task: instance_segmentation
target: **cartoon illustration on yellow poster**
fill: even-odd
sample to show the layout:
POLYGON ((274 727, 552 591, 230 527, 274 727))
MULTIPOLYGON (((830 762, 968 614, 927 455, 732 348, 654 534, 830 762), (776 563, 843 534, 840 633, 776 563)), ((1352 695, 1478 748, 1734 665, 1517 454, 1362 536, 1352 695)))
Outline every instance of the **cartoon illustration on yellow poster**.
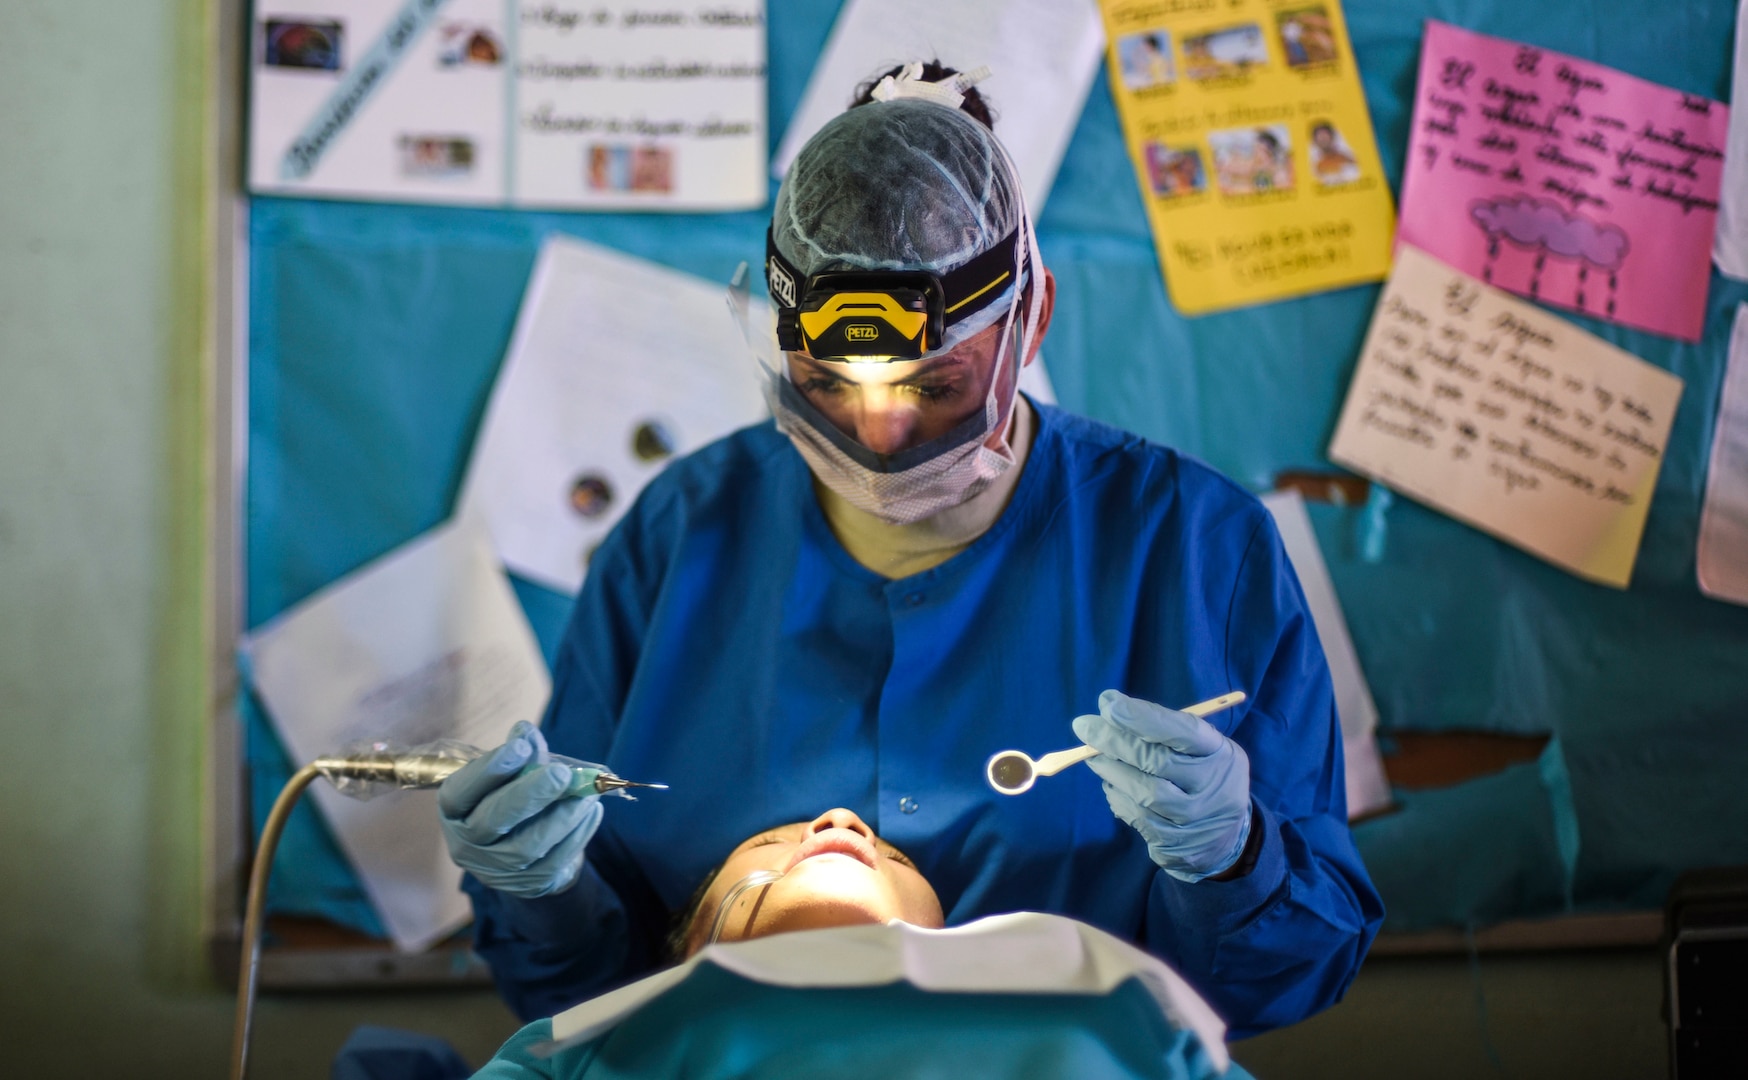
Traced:
POLYGON ((1172 301, 1183 314, 1195 314, 1377 280, 1388 274, 1395 215, 1339 3, 1335 0, 1101 0, 1110 46, 1111 83, 1172 301))

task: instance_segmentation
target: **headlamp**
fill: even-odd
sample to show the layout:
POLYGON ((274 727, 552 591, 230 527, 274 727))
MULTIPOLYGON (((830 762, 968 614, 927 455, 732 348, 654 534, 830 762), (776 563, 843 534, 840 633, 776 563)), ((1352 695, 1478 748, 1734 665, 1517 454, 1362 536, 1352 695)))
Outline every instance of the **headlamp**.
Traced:
POLYGON ((1018 228, 993 247, 943 275, 921 270, 835 270, 803 277, 777 250, 771 232, 767 233, 766 281, 777 313, 777 342, 784 351, 804 353, 816 360, 843 362, 884 362, 916 360, 942 347, 947 329, 990 305, 1013 279, 1018 228))

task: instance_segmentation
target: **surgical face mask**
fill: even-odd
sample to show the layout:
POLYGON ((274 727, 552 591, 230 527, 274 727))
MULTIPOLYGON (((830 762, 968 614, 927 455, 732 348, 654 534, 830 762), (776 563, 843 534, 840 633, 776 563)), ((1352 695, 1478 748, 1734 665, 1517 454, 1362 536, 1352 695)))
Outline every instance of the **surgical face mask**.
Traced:
POLYGON ((768 333, 761 339, 753 334, 744 273, 731 288, 730 302, 761 366, 767 402, 780 428, 791 440, 819 481, 853 506, 892 524, 912 524, 963 503, 978 495, 1016 463, 1012 449, 1002 440, 992 449, 990 436, 1005 428, 1017 397, 1018 369, 1031 348, 1042 307, 1043 274, 1030 221, 1022 207, 1021 261, 1029 266, 1030 300, 1023 324, 1017 317, 1020 297, 1027 291, 1017 284, 1010 295, 997 346, 995 365, 983 405, 951 430, 924 443, 889 454, 875 452, 844 432, 810 403, 789 377, 787 368, 768 333), (1024 329, 1016 336, 1016 323, 1024 329))

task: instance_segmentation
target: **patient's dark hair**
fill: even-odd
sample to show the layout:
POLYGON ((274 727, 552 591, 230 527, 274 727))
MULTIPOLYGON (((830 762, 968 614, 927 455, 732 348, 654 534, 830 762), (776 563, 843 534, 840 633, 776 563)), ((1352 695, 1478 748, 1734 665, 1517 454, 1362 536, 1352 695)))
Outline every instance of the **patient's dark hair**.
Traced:
MULTIPOLYGON (((966 90, 960 109, 992 130, 996 115, 977 88, 973 87, 966 90)), ((889 76, 896 77, 904 71, 906 65, 900 65, 882 72, 871 79, 859 85, 849 107, 853 108, 871 103, 873 90, 883 78, 889 76)), ((959 70, 942 64, 939 59, 924 62, 921 80, 929 82, 938 82, 959 74, 959 70)))
POLYGON ((699 883, 683 908, 676 912, 664 943, 663 958, 668 964, 677 964, 685 960, 690 928, 697 916, 707 893, 726 863, 726 858, 709 871, 699 883))

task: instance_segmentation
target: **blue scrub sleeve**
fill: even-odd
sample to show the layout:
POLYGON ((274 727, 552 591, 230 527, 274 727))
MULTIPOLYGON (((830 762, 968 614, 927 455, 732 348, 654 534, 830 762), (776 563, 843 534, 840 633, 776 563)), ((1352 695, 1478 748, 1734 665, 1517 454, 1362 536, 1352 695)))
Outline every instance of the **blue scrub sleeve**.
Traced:
POLYGON ((587 861, 578 883, 561 894, 526 899, 499 892, 466 875, 462 886, 472 899, 475 917, 473 949, 489 964, 499 993, 517 1016, 524 1020, 554 1015, 618 978, 627 967, 629 937, 623 901, 587 861))
POLYGON ((1382 903, 1363 866, 1347 826, 1340 730, 1326 662, 1300 588, 1273 524, 1264 511, 1240 562, 1227 621, 1226 646, 1229 686, 1258 688, 1254 699, 1228 735, 1243 746, 1250 758, 1252 799, 1262 833, 1251 872, 1231 880, 1184 883, 1160 871, 1154 877, 1148 905, 1146 936, 1150 949, 1180 970, 1233 1026, 1230 1037, 1241 1038, 1298 1021, 1338 1001, 1356 973, 1384 917, 1382 903))

